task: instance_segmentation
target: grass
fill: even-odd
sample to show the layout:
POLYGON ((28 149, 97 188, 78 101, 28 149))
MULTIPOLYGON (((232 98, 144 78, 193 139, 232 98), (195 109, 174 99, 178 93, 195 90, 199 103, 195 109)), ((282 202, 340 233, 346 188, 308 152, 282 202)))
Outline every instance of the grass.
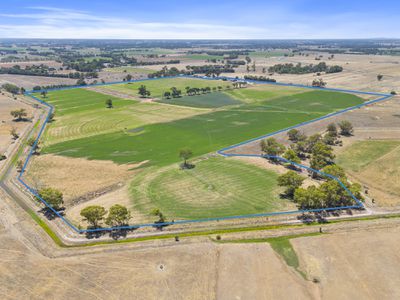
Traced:
POLYGON ((65 247, 66 246, 63 242, 51 228, 36 214, 33 210, 29 209, 28 213, 35 222, 44 230, 55 243, 56 244, 61 247, 65 247))
POLYGON ((281 237, 269 238, 249 239, 231 240, 215 241, 221 243, 269 243, 271 247, 285 262, 289 266, 296 270, 303 278, 307 280, 307 276, 300 268, 299 260, 297 255, 290 241, 290 240, 295 238, 315 236, 322 235, 322 233, 316 232, 314 233, 308 233, 296 235, 282 236, 281 237))
POLYGON ((315 113, 327 114, 330 112, 336 111, 344 108, 354 106, 363 102, 362 99, 354 95, 337 92, 317 91, 310 91, 282 97, 269 99, 244 106, 238 109, 267 110, 278 110, 292 112, 315 113))
POLYGON ((137 49, 129 49, 121 51, 127 55, 146 55, 155 54, 160 55, 167 54, 171 54, 175 53, 175 51, 170 49, 159 48, 155 48, 145 49, 139 48, 137 49))
MULTIPOLYGON (((118 164, 148 162, 135 176, 131 190, 135 210, 147 214, 154 207, 160 208, 170 219, 218 217, 275 211, 287 209, 289 205, 276 197, 276 176, 270 172, 232 160, 210 159, 198 163, 195 169, 182 171, 177 168, 179 150, 187 147, 192 149, 195 158, 236 143, 269 133, 322 116, 337 110, 364 102, 361 98, 348 94, 326 91, 311 91, 297 88, 293 88, 290 96, 291 88, 259 85, 237 91, 234 99, 228 91, 168 100, 176 105, 166 105, 162 103, 142 103, 132 100, 122 99, 83 89, 75 89, 51 92, 45 100, 56 106, 56 121, 52 123, 46 132, 42 150, 43 154, 50 153, 72 157, 81 157, 100 160, 110 160, 118 164), (113 98, 114 108, 110 109, 105 107, 105 99, 113 98), (240 98, 246 99, 247 103, 240 104, 240 98), (201 106, 215 109, 199 108, 187 106, 201 106)), ((112 88, 124 89, 133 92, 143 83, 156 95, 173 86, 183 90, 185 86, 198 87, 228 85, 228 82, 186 78, 171 78, 112 86, 112 88)))
POLYGON ((386 193, 390 196, 388 201, 384 197, 380 197, 379 202, 386 205, 397 205, 397 200, 400 195, 400 141, 361 141, 353 144, 343 153, 338 156, 337 162, 359 180, 366 185, 386 193))
POLYGON ((358 172, 368 167, 372 163, 396 148, 396 147, 400 146, 400 141, 360 141, 353 144, 337 157, 337 163, 343 167, 354 172, 358 172))
POLYGON ((129 131, 119 131, 111 133, 96 135, 91 137, 63 142, 51 145, 43 149, 43 153, 54 153, 74 157, 86 157, 90 159, 112 160, 117 163, 141 162, 149 159, 152 165, 164 166, 179 161, 178 153, 181 148, 187 147, 191 148, 196 156, 202 155, 245 140, 268 133, 319 117, 342 107, 350 106, 356 103, 361 103, 362 99, 355 96, 339 93, 332 95, 327 92, 314 91, 275 99, 266 102, 261 105, 249 105, 202 114, 168 122, 144 125, 135 132, 129 131))
POLYGON ((261 84, 259 85, 250 87, 242 89, 234 89, 224 92, 227 94, 243 102, 248 103, 256 103, 261 101, 270 100, 274 98, 281 97, 287 95, 295 95, 293 94, 304 92, 305 90, 300 88, 290 87, 289 88, 265 84, 261 84))
POLYGON ((127 130, 156 122, 167 122, 179 118, 183 118, 206 112, 203 110, 199 110, 183 107, 172 107, 155 103, 141 103, 131 100, 126 100, 83 89, 75 89, 71 90, 58 91, 49 93, 45 100, 56 107, 56 118, 46 130, 45 137, 42 141, 45 146, 70 140, 83 138, 108 133, 127 130), (113 109, 106 108, 105 99, 113 99, 113 109))
POLYGON ((178 153, 180 149, 187 147, 192 149, 195 156, 199 156, 245 140, 300 123, 321 116, 319 113, 293 113, 270 111, 254 111, 250 110, 242 111, 227 110, 209 113, 164 123, 159 123, 141 126, 136 132, 128 131, 121 131, 93 136, 54 144, 44 148, 42 153, 53 153, 73 157, 86 157, 90 159, 111 160, 117 163, 135 163, 150 160, 151 165, 165 166, 179 161, 178 153))
POLYGON ((107 110, 105 103, 106 99, 112 99, 114 107, 121 107, 131 105, 135 101, 123 99, 99 93, 85 89, 80 89, 70 89, 61 91, 57 91, 49 92, 46 98, 41 97, 41 99, 51 104, 55 107, 56 111, 57 117, 79 113, 86 112, 95 111, 99 112, 102 111, 107 110))
POLYGON ((183 58, 189 60, 203 60, 203 61, 215 59, 218 60, 223 60, 224 58, 224 56, 202 54, 189 54, 182 57, 183 58))
POLYGON ((127 84, 119 84, 107 86, 103 87, 105 88, 123 92, 130 95, 139 97, 138 90, 141 85, 145 85, 147 89, 151 92, 151 98, 162 98, 163 93, 166 91, 171 91, 172 86, 178 88, 184 93, 187 86, 194 88, 216 87, 221 86, 226 87, 227 85, 231 85, 231 83, 220 80, 208 80, 189 78, 181 78, 168 78, 160 80, 150 80, 139 82, 134 82, 127 84))
POLYGON ((106 68, 105 71, 110 72, 125 72, 125 70, 127 74, 132 73, 136 73, 149 74, 155 72, 155 71, 150 69, 137 67, 125 66, 123 67, 118 67, 110 68, 106 68))
POLYGON ((86 57, 84 58, 85 62, 91 62, 95 60, 101 60, 99 59, 109 61, 113 60, 109 57, 97 56, 93 56, 91 57, 86 57))
POLYGON ((292 52, 288 51, 257 51, 253 52, 250 52, 249 55, 252 58, 262 58, 273 57, 277 57, 284 56, 285 54, 289 54, 292 52))
POLYGON ((225 106, 241 104, 242 102, 233 98, 227 94, 222 92, 214 92, 206 94, 191 96, 184 96, 179 98, 163 99, 158 102, 184 106, 205 108, 216 108, 225 106))
POLYGON ((287 210, 289 208, 296 208, 290 201, 279 198, 279 191, 276 181, 278 175, 274 172, 236 160, 219 157, 201 161, 195 164, 195 168, 187 170, 180 170, 177 165, 156 170, 152 167, 147 171, 136 175, 131 184, 130 191, 133 200, 134 208, 147 215, 153 208, 158 208, 170 219, 194 219, 212 217, 219 217, 287 210))

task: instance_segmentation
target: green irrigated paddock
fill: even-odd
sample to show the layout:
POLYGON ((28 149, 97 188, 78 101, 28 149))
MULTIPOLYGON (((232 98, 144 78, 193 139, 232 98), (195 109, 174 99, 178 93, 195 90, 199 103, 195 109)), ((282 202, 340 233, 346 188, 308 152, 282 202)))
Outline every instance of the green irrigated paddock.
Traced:
POLYGON ((129 163, 150 160, 150 165, 167 165, 179 161, 178 155, 180 148, 190 147, 196 157, 251 138, 319 117, 321 114, 257 111, 218 111, 165 123, 159 123, 142 126, 140 132, 122 131, 89 137, 55 144, 43 149, 42 153, 52 153, 74 157, 86 157, 90 159, 111 160, 117 163, 129 163))
MULTIPOLYGON (((151 209, 158 208, 170 219, 217 217, 286 210, 294 203, 279 199, 275 173, 234 159, 212 158, 196 163, 196 168, 189 170, 179 170, 179 151, 183 148, 190 148, 193 152, 193 161, 205 154, 214 152, 227 146, 323 116, 334 111, 362 103, 363 99, 353 95, 328 91, 311 91, 307 89, 266 85, 254 85, 244 89, 238 89, 180 98, 147 103, 119 98, 84 89, 63 90, 51 92, 45 100, 56 106, 56 120, 49 125, 42 143, 42 152, 74 157, 113 161, 119 164, 146 162, 135 174, 131 186, 132 208, 150 221, 155 221, 148 214, 151 209), (105 100, 112 98, 115 108, 106 109, 105 100)), ((228 86, 230 82, 183 78, 174 78, 140 82, 106 87, 137 95, 137 89, 142 83, 157 96, 173 86, 183 90, 187 87, 228 86)))
POLYGON ((134 82, 125 84, 117 84, 104 87, 105 88, 122 92, 130 95, 139 97, 138 92, 139 86, 144 85, 151 93, 150 98, 154 98, 161 99, 165 91, 171 91, 172 86, 182 91, 182 94, 185 94, 185 88, 188 87, 196 88, 215 87, 222 86, 224 89, 228 86, 232 87, 232 83, 226 81, 218 80, 209 80, 190 78, 165 78, 167 79, 155 80, 151 80, 138 82, 134 82))
POLYGON ((120 108, 124 106, 130 105, 136 101, 123 99, 99 93, 85 89, 81 88, 79 89, 70 89, 66 90, 49 92, 46 96, 46 98, 39 96, 38 97, 54 106, 55 108, 55 112, 58 117, 68 115, 72 115, 78 113, 94 111, 101 111, 106 108, 105 101, 110 98, 113 102, 113 104, 116 108, 120 108))
POLYGON ((86 157, 90 159, 112 160, 117 163, 129 163, 149 160, 151 165, 165 165, 179 161, 178 153, 181 148, 189 147, 193 150, 195 157, 248 139, 262 135, 306 121, 316 118, 341 108, 361 103, 362 99, 352 95, 334 92, 326 92, 313 91, 269 100, 259 105, 245 105, 202 114, 171 121, 140 126, 140 131, 135 132, 134 127, 125 130, 57 143, 43 149, 43 153, 54 153, 74 157, 86 157))
POLYGON ((162 168, 152 168, 137 175, 132 182, 130 189, 134 208, 145 214, 158 207, 169 219, 194 219, 212 217, 220 217, 265 212, 286 210, 296 206, 290 201, 279 197, 280 190, 276 183, 277 173, 233 159, 217 157, 195 163, 195 168, 187 170, 181 170, 175 165, 162 168))
POLYGON ((184 106, 205 108, 216 108, 225 106, 242 104, 242 102, 232 97, 225 93, 221 92, 211 92, 213 93, 201 94, 202 95, 185 96, 178 98, 164 99, 157 102, 184 106))

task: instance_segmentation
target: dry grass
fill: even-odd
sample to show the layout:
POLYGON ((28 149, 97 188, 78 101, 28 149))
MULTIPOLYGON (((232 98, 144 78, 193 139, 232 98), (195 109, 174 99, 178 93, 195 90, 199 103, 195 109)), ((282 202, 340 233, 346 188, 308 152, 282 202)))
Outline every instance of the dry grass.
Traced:
POLYGON ((11 83, 16 85, 20 87, 23 87, 28 90, 33 88, 33 87, 38 85, 41 86, 57 85, 66 84, 71 85, 76 84, 76 79, 63 78, 51 77, 38 76, 18 75, 0 74, 0 86, 5 83, 11 83))
POLYGON ((399 268, 400 258, 398 254, 399 242, 397 238, 399 227, 395 228, 377 229, 366 231, 293 239, 291 241, 300 259, 302 268, 309 274, 310 278, 318 278, 320 282, 318 285, 323 299, 398 299, 400 295, 400 279, 399 268))
POLYGON ((11 111, 16 109, 23 108, 27 111, 29 118, 34 114, 34 109, 30 106, 22 102, 15 100, 9 96, 0 94, 0 154, 6 151, 10 144, 14 142, 11 136, 10 132, 12 128, 15 128, 19 134, 29 125, 32 123, 28 122, 17 122, 13 121, 13 117, 10 114, 11 111))
POLYGON ((25 176, 32 185, 37 188, 48 186, 56 188, 63 192, 65 203, 67 207, 76 202, 78 197, 94 198, 103 194, 102 192, 115 189, 124 185, 133 172, 129 170, 135 165, 118 165, 110 161, 92 161, 81 158, 71 158, 52 155, 35 156, 30 165, 28 172, 25 176))
MULTIPOLYGON (((316 56, 312 54, 308 57, 303 56, 285 57, 271 57, 267 58, 259 57, 254 59, 256 63, 257 69, 256 73, 252 72, 249 74, 265 75, 269 74, 262 74, 262 67, 268 67, 277 64, 290 63, 315 64, 324 61, 329 65, 340 65, 344 68, 344 72, 328 74, 322 74, 322 78, 328 83, 328 87, 336 87, 361 90, 372 91, 389 92, 393 90, 399 89, 400 74, 399 71, 400 58, 396 56, 358 55, 340 54, 336 54, 332 60, 327 60, 328 54, 316 52, 316 56), (324 56, 320 61, 316 61, 315 57, 320 54, 324 56), (385 77, 380 81, 376 80, 379 73, 385 77)), ((274 74, 270 76, 280 82, 310 84, 317 76, 314 74, 297 75, 293 74, 274 74)), ((244 67, 240 67, 235 75, 242 76, 248 74, 244 67)), ((229 76, 232 74, 224 74, 229 76)))

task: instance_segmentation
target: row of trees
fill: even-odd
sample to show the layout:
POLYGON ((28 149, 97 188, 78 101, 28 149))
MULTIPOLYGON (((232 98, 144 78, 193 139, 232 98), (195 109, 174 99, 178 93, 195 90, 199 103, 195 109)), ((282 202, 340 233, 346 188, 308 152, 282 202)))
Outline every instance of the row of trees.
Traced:
POLYGON ((332 73, 341 72, 343 71, 343 67, 336 65, 332 66, 328 66, 325 62, 321 62, 315 65, 312 64, 308 65, 303 65, 300 63, 296 64, 289 63, 281 64, 277 64, 268 68, 269 73, 288 74, 299 74, 314 73, 321 72, 332 73))
POLYGON ((81 210, 80 214, 89 225, 89 227, 94 228, 99 227, 99 224, 104 221, 105 224, 112 227, 117 226, 124 226, 128 225, 129 221, 131 218, 131 213, 125 206, 118 204, 114 204, 116 205, 111 206, 109 210, 107 216, 107 210, 103 206, 95 205, 88 206, 81 210))
POLYGON ((277 163, 282 163, 291 170, 286 173, 279 176, 278 181, 279 186, 285 187, 284 197, 293 199, 300 209, 309 209, 350 205, 354 202, 352 198, 343 187, 335 178, 338 178, 358 199, 362 199, 360 192, 361 188, 360 184, 350 184, 342 168, 334 164, 333 146, 341 143, 338 139, 341 134, 345 136, 353 134, 353 125, 348 121, 342 121, 337 125, 333 123, 328 125, 324 135, 319 134, 315 134, 308 137, 296 129, 289 130, 287 134, 289 139, 293 143, 287 148, 272 138, 261 141, 261 148, 266 157, 277 163), (325 180, 318 186, 311 186, 307 188, 302 188, 302 183, 306 178, 297 173, 299 169, 298 163, 308 159, 311 168, 326 174, 329 174, 335 177, 325 176, 319 172, 311 171, 312 178, 319 180, 325 180), (285 160, 280 159, 281 155, 285 160))
POLYGON ((169 68, 165 66, 159 71, 149 74, 148 73, 148 78, 155 78, 181 75, 179 74, 185 75, 204 74, 209 77, 218 77, 222 73, 233 73, 235 72, 234 68, 238 67, 239 64, 225 64, 223 65, 212 65, 192 66, 190 65, 186 66, 186 70, 180 70, 175 67, 169 68))
MULTIPOLYGON (((278 185, 284 187, 285 187, 284 196, 293 200, 298 205, 299 209, 313 209, 331 207, 340 207, 354 204, 354 200, 338 181, 331 177, 326 177, 324 182, 322 182, 318 187, 313 185, 306 188, 301 187, 303 182, 306 178, 293 171, 288 171, 287 173, 283 174, 278 177, 278 185)), ((344 185, 356 198, 362 200, 361 191, 361 187, 358 183, 350 184, 343 169, 334 164, 326 166, 322 170, 323 173, 329 174, 339 179, 344 185)))
MULTIPOLYGON (((108 211, 102 206, 96 205, 91 205, 86 207, 81 210, 80 214, 88 224, 88 228, 98 228, 103 221, 107 225, 113 227, 127 226, 132 217, 129 208, 119 204, 115 204, 110 207, 108 211)), ((47 187, 39 190, 38 195, 56 211, 63 210, 64 201, 62 192, 54 188, 47 187)), ((153 209, 150 214, 159 218, 154 223, 162 223, 166 222, 166 218, 162 212, 158 209, 153 209)))
POLYGON ((98 78, 98 72, 85 72, 87 73, 79 72, 71 72, 67 74, 63 73, 57 73, 55 69, 42 64, 38 65, 29 66, 22 68, 18 65, 8 68, 3 68, 5 67, 0 68, 0 74, 24 75, 35 76, 55 77, 76 79, 83 78, 98 78))
POLYGON ((244 79, 260 81, 271 82, 276 82, 276 80, 275 79, 263 76, 250 75, 246 75, 245 74, 244 79))
POLYGON ((168 91, 164 92, 163 97, 167 99, 170 99, 172 95, 172 98, 178 98, 182 96, 182 91, 176 88, 177 87, 172 87, 170 90, 172 91, 168 91))
MULTIPOLYGON (((199 88, 197 87, 193 87, 187 86, 186 88, 185 86, 186 95, 191 96, 209 93, 212 91, 214 92, 223 90, 223 86, 212 87, 212 88, 208 86, 199 88)), ((182 91, 179 89, 175 87, 171 87, 169 91, 165 91, 162 96, 167 99, 174 98, 178 98, 182 96, 182 91)), ((149 97, 151 95, 151 91, 149 91, 145 85, 141 85, 138 90, 138 94, 143 98, 149 97)), ((237 81, 232 83, 232 87, 235 88, 243 88, 247 86, 247 82, 237 81)), ((227 90, 231 89, 231 85, 227 85, 225 90, 227 90)), ((107 102, 108 100, 107 99, 106 104, 107 106, 109 102, 107 102)))
POLYGON ((8 83, 1 85, 1 88, 10 93, 14 95, 25 92, 25 89, 21 87, 21 88, 13 84, 8 83))
POLYGON ((312 82, 312 86, 315 87, 319 87, 323 88, 326 87, 327 83, 321 78, 317 79, 314 79, 312 82))
MULTIPOLYGON (((131 217, 131 213, 124 205, 116 204, 111 206, 108 212, 104 207, 96 205, 92 205, 85 208, 81 210, 80 214, 89 225, 89 227, 95 228, 99 227, 99 224, 103 221, 109 226, 122 226, 127 225, 131 217)), ((58 211, 63 209, 64 200, 63 199, 63 193, 55 188, 48 187, 40 189, 38 193, 40 197, 50 205, 54 210, 58 211)))

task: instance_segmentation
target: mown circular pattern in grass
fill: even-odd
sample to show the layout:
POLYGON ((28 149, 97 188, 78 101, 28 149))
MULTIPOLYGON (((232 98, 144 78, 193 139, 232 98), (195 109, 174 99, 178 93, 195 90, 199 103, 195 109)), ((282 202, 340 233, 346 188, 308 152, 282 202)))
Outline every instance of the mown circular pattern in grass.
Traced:
POLYGON ((195 169, 180 170, 177 165, 166 167, 161 169, 144 172, 133 181, 131 187, 131 193, 135 207, 144 213, 148 213, 152 208, 158 208, 170 219, 191 219, 220 217, 276 211, 287 209, 293 203, 279 198, 279 190, 276 183, 277 173, 233 159, 228 159, 222 158, 212 158, 196 163, 195 169))

